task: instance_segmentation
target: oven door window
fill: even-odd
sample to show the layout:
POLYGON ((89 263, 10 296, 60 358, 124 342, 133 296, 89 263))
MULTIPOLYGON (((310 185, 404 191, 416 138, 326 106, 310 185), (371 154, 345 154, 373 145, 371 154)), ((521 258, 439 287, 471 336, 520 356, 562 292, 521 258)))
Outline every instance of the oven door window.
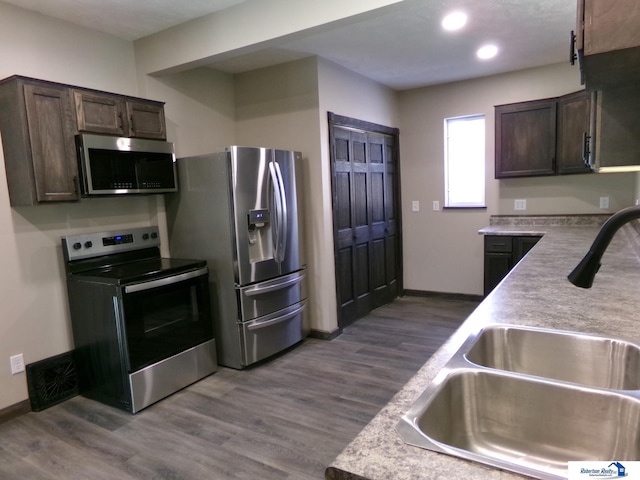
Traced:
POLYGON ((136 371, 213 338, 213 328, 210 310, 207 275, 190 280, 132 293, 123 293, 124 319, 130 371, 136 371))

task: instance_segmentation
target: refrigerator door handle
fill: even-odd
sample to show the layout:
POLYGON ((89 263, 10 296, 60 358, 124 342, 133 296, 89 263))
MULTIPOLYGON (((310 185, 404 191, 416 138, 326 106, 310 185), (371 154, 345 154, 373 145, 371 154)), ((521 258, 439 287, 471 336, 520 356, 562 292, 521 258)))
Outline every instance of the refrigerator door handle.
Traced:
POLYGON ((287 321, 296 316, 306 308, 306 304, 301 305, 301 306, 290 312, 278 317, 262 321, 253 322, 245 327, 250 331, 256 330, 287 321))
POLYGON ((284 182, 279 163, 276 160, 275 164, 275 168, 279 183, 281 199, 282 213, 282 222, 279 226, 280 230, 279 234, 281 243, 278 249, 280 256, 280 261, 282 262, 286 256, 287 247, 288 225, 288 211, 286 193, 284 186, 284 182))
POLYGON ((269 169, 273 184, 275 205, 275 218, 273 231, 274 241, 274 255, 277 262, 281 264, 283 257, 280 251, 282 228, 282 211, 283 213, 281 186, 276 169, 277 162, 271 161, 269 164, 269 169))
POLYGON ((259 285, 246 290, 245 290, 244 294, 247 296, 254 296, 272 292, 287 288, 293 285, 300 283, 304 279, 305 275, 301 273, 301 275, 291 278, 283 282, 261 286, 259 285))

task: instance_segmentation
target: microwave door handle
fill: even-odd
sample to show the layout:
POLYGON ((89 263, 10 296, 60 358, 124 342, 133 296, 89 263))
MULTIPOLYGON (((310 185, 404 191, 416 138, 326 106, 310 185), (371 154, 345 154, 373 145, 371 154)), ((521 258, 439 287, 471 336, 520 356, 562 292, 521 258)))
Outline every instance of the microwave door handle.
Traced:
POLYGON ((279 261, 283 261, 286 255, 287 246, 288 224, 288 213, 286 193, 282 174, 279 163, 275 161, 275 168, 279 183, 281 199, 282 213, 282 222, 280 226, 281 248, 278 249, 281 257, 279 261))
POLYGON ((80 145, 77 146, 80 160, 79 174, 81 178, 80 180, 81 184, 81 193, 86 194, 93 193, 93 186, 91 168, 90 163, 88 160, 88 149, 80 145))

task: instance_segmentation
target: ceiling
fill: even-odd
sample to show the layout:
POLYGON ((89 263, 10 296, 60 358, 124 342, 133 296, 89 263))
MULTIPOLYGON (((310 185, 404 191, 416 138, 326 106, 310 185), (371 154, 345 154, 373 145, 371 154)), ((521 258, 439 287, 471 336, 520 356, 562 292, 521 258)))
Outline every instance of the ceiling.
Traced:
MULTIPOLYGON (((214 58, 209 66, 225 72, 238 73, 315 55, 319 56, 395 89, 400 90, 490 75, 568 61, 570 31, 575 28, 576 0, 405 0, 392 8, 335 24, 288 39, 270 43, 263 49, 218 61, 214 58), (470 16, 466 28, 456 33, 444 32, 439 24, 444 14, 454 9, 464 11, 470 16), (478 60, 475 55, 477 48, 488 41, 500 47, 499 55, 491 60, 478 60)), ((242 3, 246 0, 0 0, 34 11, 108 33, 127 40, 134 40, 207 14, 242 3)))

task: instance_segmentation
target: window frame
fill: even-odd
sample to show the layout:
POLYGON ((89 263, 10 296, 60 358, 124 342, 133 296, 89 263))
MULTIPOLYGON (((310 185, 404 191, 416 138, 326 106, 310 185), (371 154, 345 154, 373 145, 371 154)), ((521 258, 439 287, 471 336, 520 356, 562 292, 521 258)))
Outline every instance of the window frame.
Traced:
POLYGON ((444 176, 444 200, 443 209, 486 209, 486 124, 487 116, 483 113, 478 114, 474 114, 451 117, 444 118, 444 176), (449 143, 449 128, 450 122, 456 121, 481 120, 483 121, 482 150, 482 175, 478 175, 481 180, 482 199, 468 202, 450 202, 450 166, 451 165, 449 153, 450 148, 449 143))

